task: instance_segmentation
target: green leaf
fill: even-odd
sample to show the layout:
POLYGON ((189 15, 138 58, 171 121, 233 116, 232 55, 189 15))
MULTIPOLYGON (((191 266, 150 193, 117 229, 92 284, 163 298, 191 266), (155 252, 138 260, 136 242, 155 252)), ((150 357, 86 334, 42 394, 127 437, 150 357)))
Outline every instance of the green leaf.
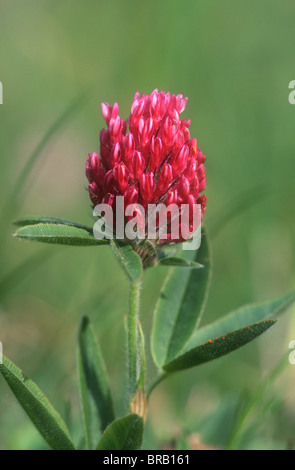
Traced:
POLYGON ((203 343, 209 339, 224 335, 229 331, 231 331, 242 328, 259 321, 276 318, 290 307, 295 301, 295 292, 292 292, 270 301, 259 304, 255 304, 244 306, 234 311, 221 319, 206 326, 196 331, 189 341, 185 348, 186 351, 194 347, 198 344, 203 343))
POLYGON ((124 417, 118 419, 113 422, 106 430, 97 445, 97 450, 137 450, 141 449, 142 444, 143 440, 143 435, 144 427, 142 418, 135 414, 131 414, 124 417))
POLYGON ((108 244, 108 240, 102 239, 101 240, 97 239, 87 231, 84 229, 70 226, 55 224, 37 224, 35 225, 30 225, 19 228, 14 234, 17 238, 25 240, 37 241, 45 243, 49 243, 62 245, 81 246, 88 246, 108 244))
POLYGON ((74 450, 75 448, 71 440, 68 429, 61 417, 35 383, 26 377, 20 369, 5 357, 3 357, 3 364, 0 364, 0 371, 10 387, 17 399, 32 421, 50 447, 55 450, 74 450))
POLYGON ((137 254, 132 248, 130 244, 125 244, 114 239, 110 239, 110 245, 115 256, 120 265, 127 276, 129 280, 133 282, 139 280, 143 272, 142 263, 140 258, 137 254))
POLYGON ((78 343, 79 347, 78 352, 78 368, 81 405, 85 430, 85 435, 86 445, 88 449, 95 449, 97 443, 98 437, 104 430, 114 419, 113 405, 105 367, 101 352, 95 337, 93 329, 89 320, 85 315, 82 319, 79 331, 78 343))
POLYGON ((253 340, 259 336, 276 323, 274 320, 269 320, 257 323, 256 323, 247 327, 236 330, 221 337, 213 338, 201 345, 197 346, 164 365, 164 371, 170 373, 190 368, 221 357, 239 348, 253 340))
POLYGON ((196 251, 184 251, 184 259, 189 262, 201 263, 204 267, 201 269, 185 269, 172 268, 168 274, 155 309, 151 346, 154 360, 157 366, 160 367, 164 364, 175 358, 183 348, 193 332, 200 320, 206 303, 210 276, 210 256, 207 237, 203 232, 201 247, 196 251))
POLYGON ((186 268, 199 269, 204 267, 202 264, 182 258, 178 257, 167 257, 163 258, 158 261, 158 265, 165 266, 186 267, 186 268))
POLYGON ((28 226, 26 225, 48 224, 54 224, 70 226, 83 229, 90 233, 92 236, 93 234, 93 228, 74 222, 69 221, 62 219, 57 218, 48 216, 26 216, 17 219, 13 221, 14 225, 21 227, 28 226))

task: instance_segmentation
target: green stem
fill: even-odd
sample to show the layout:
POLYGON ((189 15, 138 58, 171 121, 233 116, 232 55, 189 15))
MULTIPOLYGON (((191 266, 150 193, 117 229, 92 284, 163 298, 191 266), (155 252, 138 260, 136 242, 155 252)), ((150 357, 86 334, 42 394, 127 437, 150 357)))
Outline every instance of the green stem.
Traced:
POLYGON ((138 356, 139 352, 138 343, 138 318, 140 299, 140 293, 141 285, 140 281, 130 282, 129 307, 129 311, 127 325, 128 358, 129 399, 132 398, 136 388, 137 379, 138 375, 138 356))
POLYGON ((140 355, 139 360, 140 358, 140 366, 139 377, 137 383, 138 388, 144 390, 146 381, 146 366, 145 345, 145 341, 144 334, 142 328, 140 320, 138 323, 139 334, 140 342, 139 340, 140 345, 139 347, 140 355))

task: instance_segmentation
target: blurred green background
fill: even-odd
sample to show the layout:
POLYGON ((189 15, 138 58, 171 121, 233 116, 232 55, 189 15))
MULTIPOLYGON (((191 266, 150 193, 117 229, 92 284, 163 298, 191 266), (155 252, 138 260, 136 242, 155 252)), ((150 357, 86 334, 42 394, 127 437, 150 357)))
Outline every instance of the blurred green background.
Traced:
MULTIPOLYGON (((123 410, 125 374, 125 345, 123 318, 127 304, 127 283, 108 248, 72 248, 23 243, 12 239, 14 217, 25 215, 50 215, 89 224, 92 212, 88 198, 84 170, 87 153, 99 150, 98 135, 104 124, 100 111, 101 101, 118 102, 122 118, 128 115, 135 91, 149 93, 155 88, 189 96, 185 117, 192 119, 191 132, 207 156, 207 211, 205 219, 213 249, 214 273, 204 324, 243 304, 273 298, 294 289, 294 239, 295 106, 288 103, 288 83, 295 79, 294 42, 295 1, 278 2, 267 0, 241 2, 212 0, 156 1, 32 0, 0 0, 0 80, 3 84, 4 102, 0 107, 1 137, 0 181, 1 211, 0 336, 5 354, 35 380, 65 418, 78 440, 80 427, 76 375, 76 338, 78 322, 84 312, 91 316, 105 355, 118 413, 123 410), (90 89, 88 95, 63 123, 44 147, 23 185, 23 170, 32 153, 48 130, 74 99, 90 89)), ((251 449, 286 449, 295 443, 295 367, 284 360, 281 374, 264 389, 265 379, 288 351, 289 340, 295 339, 294 311, 290 310, 280 321, 277 327, 257 341, 228 357, 177 375, 159 386, 152 396, 145 443, 146 449, 161 448, 171 445, 184 446, 183 438, 197 433, 207 445, 251 449), (251 412, 240 427, 243 408, 252 402, 251 412), (253 399, 262 386, 261 398, 253 399)), ((5 382, 0 379, 0 449, 41 449, 47 447, 16 401, 5 382)), ((153 307, 166 272, 166 268, 157 268, 145 274, 142 310, 144 328, 149 336, 153 307)))

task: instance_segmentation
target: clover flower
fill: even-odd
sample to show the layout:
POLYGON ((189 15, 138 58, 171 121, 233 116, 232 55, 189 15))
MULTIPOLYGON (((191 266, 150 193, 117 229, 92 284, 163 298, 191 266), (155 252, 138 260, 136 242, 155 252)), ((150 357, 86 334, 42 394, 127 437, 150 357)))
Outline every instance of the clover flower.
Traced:
MULTIPOLYGON (((160 92, 156 89, 150 95, 135 93, 129 117, 125 122, 119 115, 119 107, 116 102, 112 107, 107 103, 102 103, 102 113, 108 127, 100 131, 100 153, 95 152, 88 155, 86 166, 86 175, 89 181, 89 195, 94 206, 101 203, 111 205, 115 211, 115 196, 123 196, 125 209, 130 205, 140 204, 144 209, 150 204, 157 204, 162 203, 166 206, 173 204, 180 206, 185 203, 191 210, 197 203, 201 206, 201 218, 206 210, 206 196, 200 194, 205 190, 206 180, 204 163, 206 158, 198 147, 196 138, 191 138, 189 128, 191 120, 180 119, 180 114, 184 111, 187 101, 182 94, 178 95, 160 92)), ((174 240, 168 227, 167 239, 171 241, 182 241, 182 239, 174 240)), ((147 220, 143 220, 143 226, 147 220)))

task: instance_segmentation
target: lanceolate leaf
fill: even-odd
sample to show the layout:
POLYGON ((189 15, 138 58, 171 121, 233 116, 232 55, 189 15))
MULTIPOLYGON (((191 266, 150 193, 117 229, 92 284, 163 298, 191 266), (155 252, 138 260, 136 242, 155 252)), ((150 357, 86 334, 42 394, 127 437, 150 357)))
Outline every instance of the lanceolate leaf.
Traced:
POLYGON ((140 258, 137 254, 132 248, 131 245, 125 244, 114 239, 110 239, 110 244, 113 252, 117 260, 130 281, 134 282, 138 280, 141 276, 143 272, 142 263, 140 258))
POLYGON ((210 257, 207 237, 203 232, 201 247, 196 251, 184 251, 184 259, 189 262, 195 262, 203 265, 203 269, 186 269, 172 268, 168 274, 155 309, 152 337, 152 352, 155 363, 159 367, 173 359, 179 354, 190 337, 196 325, 200 321, 204 308, 207 296, 210 274, 210 257))
POLYGON ((17 238, 25 240, 37 241, 45 243, 76 246, 91 246, 108 244, 108 240, 102 239, 101 240, 97 239, 90 233, 84 229, 71 226, 56 224, 48 224, 38 223, 40 224, 24 226, 18 229, 15 234, 17 238))
POLYGON ((218 358, 236 350, 259 336, 276 322, 272 320, 259 322, 244 328, 232 332, 220 337, 210 339, 205 343, 190 350, 164 365, 163 370, 169 373, 190 368, 218 358))
POLYGON ((194 269, 199 269, 204 267, 203 265, 194 261, 191 261, 184 258, 176 257, 166 257, 159 260, 158 264, 164 266, 169 266, 182 267, 194 269))
POLYGON ((68 221, 66 220, 53 217, 45 216, 33 216, 29 217, 22 217, 15 220, 13 221, 14 225, 21 227, 29 225, 44 224, 54 224, 70 226, 81 228, 87 231, 91 234, 93 235, 93 228, 74 222, 68 221))
POLYGON ((295 292, 292 292, 270 301, 259 304, 255 304, 244 306, 222 318, 222 319, 212 323, 196 331, 191 338, 185 348, 186 352, 197 345, 217 336, 222 336, 228 332, 245 327, 251 324, 267 319, 272 319, 276 318, 290 307, 295 301, 295 292))
POLYGON ((96 340, 92 326, 88 318, 83 316, 79 332, 78 367, 81 405, 85 430, 85 437, 87 448, 91 449, 95 449, 97 442, 99 436, 104 430, 114 419, 114 415, 111 395, 104 363, 99 346, 96 340))
POLYGON ((143 439, 143 435, 144 427, 142 418, 135 414, 131 414, 124 417, 118 419, 111 424, 106 430, 97 445, 97 450, 137 450, 141 449, 143 439))
POLYGON ((68 429, 61 417, 35 383, 24 376, 23 372, 15 365, 5 357, 3 357, 3 364, 0 364, 0 371, 10 387, 17 399, 45 440, 53 450, 74 450, 75 448, 71 440, 68 429))

